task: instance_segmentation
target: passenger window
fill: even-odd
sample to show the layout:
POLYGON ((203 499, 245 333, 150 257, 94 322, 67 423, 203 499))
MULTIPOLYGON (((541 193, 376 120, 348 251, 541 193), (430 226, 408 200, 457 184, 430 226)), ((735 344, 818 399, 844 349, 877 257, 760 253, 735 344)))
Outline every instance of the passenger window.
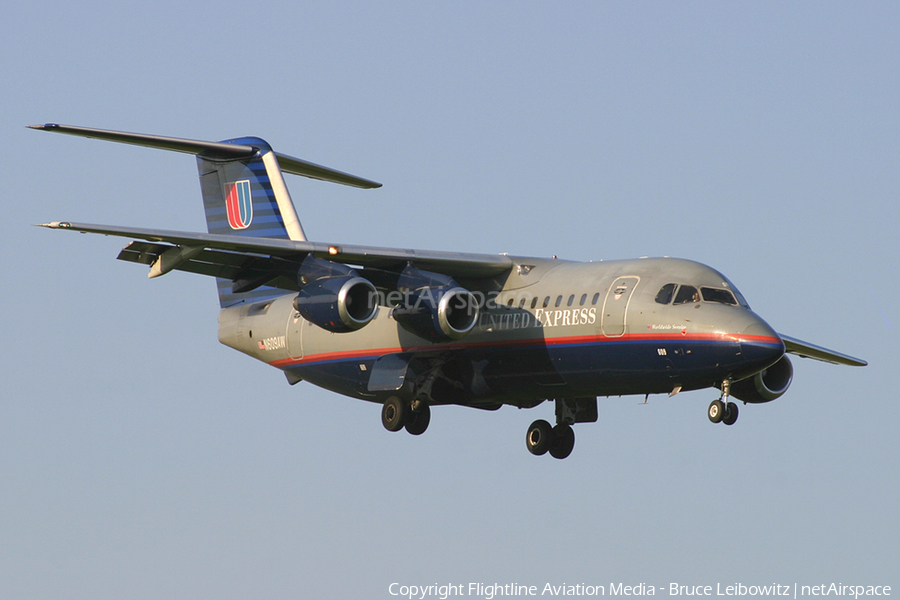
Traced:
POLYGON ((556 300, 555 307, 559 307, 561 305, 563 297, 562 295, 559 295, 557 299, 556 300))
POLYGON ((531 309, 535 309, 537 304, 538 298, 536 297, 535 296, 532 300, 531 305, 531 309))
POLYGON ((586 292, 585 294, 583 294, 580 300, 580 306, 583 306, 586 302, 587 296, 586 292))
POLYGON ((672 300, 677 284, 673 283, 670 283, 663 286, 659 291, 655 299, 656 302, 664 305, 669 304, 672 300))
POLYGON ((514 298, 509 298, 507 305, 508 307, 512 307, 514 303, 514 298))
POLYGON ((736 305, 738 304, 733 294, 729 290, 702 287, 701 290, 704 301, 720 303, 730 305, 736 305))
POLYGON ((523 297, 520 301, 519 303, 519 307, 521 310, 524 306, 526 302, 526 298, 523 297))
POLYGON ((596 305, 598 301, 600 295, 599 292, 594 294, 591 304, 594 305, 596 305))
POLYGON ((546 296, 541 307, 546 308, 549 306, 550 302, 550 296, 546 296))
POLYGON ((700 301, 700 297, 697 289, 692 286, 682 285, 678 290, 675 299, 674 304, 678 305, 700 301))
POLYGON ((573 293, 569 298, 567 304, 567 306, 571 307, 572 306, 574 302, 575 296, 573 293))

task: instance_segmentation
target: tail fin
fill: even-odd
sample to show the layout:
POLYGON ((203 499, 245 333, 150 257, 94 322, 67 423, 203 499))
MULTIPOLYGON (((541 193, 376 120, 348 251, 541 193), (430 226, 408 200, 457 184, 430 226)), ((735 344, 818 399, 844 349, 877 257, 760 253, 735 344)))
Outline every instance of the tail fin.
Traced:
POLYGON ((219 154, 208 151, 197 155, 197 163, 208 229, 209 233, 238 235, 307 241, 283 178, 277 158, 269 145, 259 138, 249 137, 230 140, 221 143, 253 147, 257 151, 249 157, 223 157, 219 154))
MULTIPOLYGON (((53 124, 30 126, 35 129, 188 153, 196 155, 208 229, 209 233, 307 241, 281 172, 363 188, 378 188, 379 183, 275 152, 264 140, 253 137, 238 138, 221 142, 212 142, 53 124)), ((284 293, 273 288, 253 287, 251 283, 217 279, 220 304, 224 307, 243 302, 252 302, 284 293)))
MULTIPOLYGON (((271 148, 264 140, 252 136, 223 141, 221 143, 255 148, 255 152, 249 156, 242 157, 224 156, 219 152, 209 151, 198 154, 196 159, 208 231, 213 234, 233 235, 306 241, 306 237, 298 218, 275 155, 271 148)), ((242 283, 216 277, 218 297, 222 308, 242 303, 260 302, 281 295, 285 292, 251 281, 248 286, 252 289, 241 289, 242 283)))

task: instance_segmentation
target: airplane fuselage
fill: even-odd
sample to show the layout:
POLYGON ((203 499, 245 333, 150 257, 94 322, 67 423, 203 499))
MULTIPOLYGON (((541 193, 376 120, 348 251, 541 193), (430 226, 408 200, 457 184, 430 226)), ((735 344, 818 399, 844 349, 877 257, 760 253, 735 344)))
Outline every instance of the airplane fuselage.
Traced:
POLYGON ((517 267, 490 289, 478 290, 484 300, 475 328, 461 340, 435 343, 418 337, 397 324, 390 306, 380 306, 377 315, 363 330, 336 334, 305 321, 292 306, 293 294, 260 303, 223 309, 220 318, 220 342, 285 371, 292 380, 302 379, 350 397, 381 403, 392 393, 413 397, 419 392, 414 379, 426 380, 430 368, 439 367, 438 385, 429 384, 430 404, 461 404, 493 409, 505 403, 528 408, 547 399, 661 393, 712 387, 726 380, 738 380, 759 372, 780 359, 785 347, 778 335, 747 306, 739 292, 722 274, 704 265, 680 259, 658 258, 586 263, 512 257, 517 267), (405 355, 414 372, 403 372, 381 389, 371 382, 381 356, 405 355), (443 381, 464 382, 460 385, 439 385, 443 381))

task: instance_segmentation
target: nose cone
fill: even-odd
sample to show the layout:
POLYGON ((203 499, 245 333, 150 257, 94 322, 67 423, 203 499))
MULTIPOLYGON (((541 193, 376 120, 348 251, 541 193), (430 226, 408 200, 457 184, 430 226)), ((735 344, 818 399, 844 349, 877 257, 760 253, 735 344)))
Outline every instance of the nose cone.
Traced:
POLYGON ((764 321, 757 317, 754 322, 745 328, 741 335, 740 343, 741 347, 741 361, 747 368, 748 373, 755 373, 769 367, 780 359, 785 353, 784 343, 778 334, 764 321))

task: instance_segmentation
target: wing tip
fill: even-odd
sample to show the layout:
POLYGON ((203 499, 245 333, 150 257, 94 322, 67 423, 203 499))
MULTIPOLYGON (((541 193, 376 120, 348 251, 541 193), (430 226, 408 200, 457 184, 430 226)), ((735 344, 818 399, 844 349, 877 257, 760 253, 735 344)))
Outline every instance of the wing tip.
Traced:
POLYGON ((54 229, 66 229, 71 228, 71 224, 67 222, 53 221, 55 222, 51 222, 39 224, 35 224, 34 226, 49 228, 54 229))
POLYGON ((868 362, 862 359, 838 352, 785 335, 779 334, 785 345, 786 352, 805 358, 808 358, 834 364, 862 367, 868 366, 868 362))

